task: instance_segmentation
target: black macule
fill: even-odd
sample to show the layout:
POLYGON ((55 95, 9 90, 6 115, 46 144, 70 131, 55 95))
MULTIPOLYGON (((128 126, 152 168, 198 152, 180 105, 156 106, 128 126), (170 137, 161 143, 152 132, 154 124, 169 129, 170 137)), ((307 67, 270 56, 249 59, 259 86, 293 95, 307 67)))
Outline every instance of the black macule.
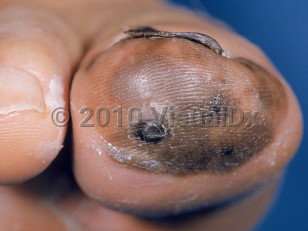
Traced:
POLYGON ((157 143, 163 139, 165 137, 166 133, 166 132, 163 126, 157 122, 154 121, 150 122, 146 122, 142 121, 136 125, 136 129, 135 136, 141 140, 142 141, 144 141, 148 143, 157 143))

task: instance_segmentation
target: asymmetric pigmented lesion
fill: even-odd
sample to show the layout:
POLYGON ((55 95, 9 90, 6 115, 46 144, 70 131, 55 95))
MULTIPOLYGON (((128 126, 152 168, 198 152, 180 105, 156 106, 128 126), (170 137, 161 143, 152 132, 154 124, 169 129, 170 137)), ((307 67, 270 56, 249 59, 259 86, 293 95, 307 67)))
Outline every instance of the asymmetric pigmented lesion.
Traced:
POLYGON ((128 106, 141 105, 144 110, 154 104, 167 107, 171 105, 178 111, 188 115, 186 123, 176 123, 171 125, 171 119, 165 116, 161 124, 150 118, 143 119, 133 126, 125 123, 123 127, 114 127, 103 134, 104 139, 108 144, 110 157, 128 167, 145 169, 152 172, 176 175, 184 175, 200 173, 223 174, 240 167, 257 155, 274 140, 276 133, 276 128, 282 120, 287 101, 283 85, 276 77, 259 65, 243 58, 228 58, 215 51, 218 41, 205 45, 173 32, 165 32, 161 33, 151 28, 138 29, 129 30, 130 37, 121 41, 113 46, 109 55, 116 55, 120 51, 124 62, 117 61, 122 64, 109 64, 113 70, 117 70, 115 77, 103 86, 102 93, 108 95, 109 101, 121 102, 128 106), (230 124, 231 119, 240 120, 239 108, 244 115, 240 124, 235 125, 230 124), (256 121, 247 125, 253 114, 256 121), (109 89, 122 89, 116 94, 109 89), (230 109, 238 110, 236 114, 230 114, 230 109), (123 88, 122 82, 132 83, 123 88), (124 49, 127 53, 128 59, 123 53, 124 49), (201 119, 193 117, 202 115, 201 119), (193 123, 202 121, 197 125, 193 123), (114 95, 114 99, 109 98, 114 95))

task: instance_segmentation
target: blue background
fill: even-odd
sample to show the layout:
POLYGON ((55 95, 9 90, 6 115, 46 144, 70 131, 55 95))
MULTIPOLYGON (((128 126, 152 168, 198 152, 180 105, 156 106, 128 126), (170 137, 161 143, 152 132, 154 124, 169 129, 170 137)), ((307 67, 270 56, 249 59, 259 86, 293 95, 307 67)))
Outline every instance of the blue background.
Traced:
MULTIPOLYGON (((277 1, 265 0, 234 0, 230 1, 226 0, 173 0, 173 2, 186 6, 195 11, 205 11, 228 24, 240 34, 259 46, 268 56, 286 79, 294 90, 300 102, 304 116, 304 120, 307 121, 308 111, 307 105, 308 87, 308 0, 281 0, 277 1)), ((297 154, 288 167, 287 174, 279 196, 273 208, 266 217, 263 222, 258 225, 256 231, 308 231, 308 158, 307 154, 308 144, 308 135, 305 135, 303 139, 302 144, 297 154)))

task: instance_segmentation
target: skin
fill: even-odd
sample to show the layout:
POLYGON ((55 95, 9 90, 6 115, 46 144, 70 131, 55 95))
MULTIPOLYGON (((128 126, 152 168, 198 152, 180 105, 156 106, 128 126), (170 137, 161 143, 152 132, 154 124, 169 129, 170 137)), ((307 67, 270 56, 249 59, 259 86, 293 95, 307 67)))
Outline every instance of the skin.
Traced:
MULTIPOLYGON (((146 230, 205 230, 249 230, 259 221, 272 201, 288 161, 292 158, 300 141, 302 130, 301 113, 293 92, 263 53, 255 46, 210 18, 202 18, 182 9, 172 8, 164 3, 152 0, 122 1, 71 1, 1 0, 0 5, 0 71, 1 75, 0 120, 0 183, 0 198, 6 202, 0 209, 0 225, 7 230, 146 230), (96 125, 91 127, 81 127, 87 113, 81 114, 79 110, 86 106, 94 110, 103 105, 111 110, 121 105, 125 112, 133 106, 144 109, 155 106, 160 113, 164 106, 198 105, 197 99, 216 102, 211 107, 230 102, 247 111, 261 111, 263 124, 250 133, 243 127, 227 128, 174 127, 168 132, 164 130, 162 140, 149 143, 136 127, 131 132, 126 120, 120 128, 114 120, 105 128, 98 126, 93 116, 88 122, 96 125), (66 112, 70 111, 72 127, 56 126, 51 119, 55 108, 64 108, 66 112), (157 168, 140 164, 153 158, 161 165, 157 168), (55 160, 64 142, 65 135, 72 143, 71 147, 67 144, 60 156, 55 160), (144 26, 165 32, 149 31, 142 34, 139 28, 144 26), (122 158, 132 155, 133 161, 128 163, 118 158, 119 149, 122 158), (221 147, 226 147, 223 152, 232 155, 221 159, 221 147), (227 84, 227 99, 220 91, 227 84), (197 166, 203 156, 211 159, 197 166), (49 185, 54 186, 44 194, 43 189, 49 185), (195 41, 201 37, 205 46, 195 41), (80 189, 73 184, 76 179, 80 189), (168 166, 168 158, 174 159, 168 166), (34 178, 22 184, 14 184, 34 178), (234 82, 239 89, 234 90, 234 82), (75 173, 69 172, 72 166, 75 173), (161 91, 159 84, 165 87, 161 91)), ((148 123, 151 112, 143 112, 148 123)), ((141 133, 146 128, 141 124, 141 133)))
POLYGON ((174 32, 158 31, 152 28, 148 27, 144 28, 130 29, 124 32, 132 36, 130 37, 133 38, 143 37, 154 38, 181 38, 190 40, 202 44, 206 47, 210 48, 210 49, 215 51, 215 53, 222 55, 223 55, 223 51, 222 49, 216 40, 210 37, 203 34, 198 33, 180 32, 174 32))

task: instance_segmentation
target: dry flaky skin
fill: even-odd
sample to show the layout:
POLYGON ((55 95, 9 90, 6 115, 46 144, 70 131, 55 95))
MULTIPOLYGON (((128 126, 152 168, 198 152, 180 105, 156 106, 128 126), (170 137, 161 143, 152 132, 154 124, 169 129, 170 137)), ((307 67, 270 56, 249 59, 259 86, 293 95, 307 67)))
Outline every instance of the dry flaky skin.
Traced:
POLYGON ((0 134, 0 184, 10 182, 17 182, 28 179, 40 173, 54 160, 62 146, 66 131, 66 127, 55 127, 51 119, 51 111, 58 107, 63 107, 69 95, 70 74, 81 53, 79 41, 73 30, 61 21, 60 17, 54 15, 47 10, 36 7, 24 5, 22 9, 14 5, 0 6, 0 19, 1 23, 0 38, 0 74, 1 78, 0 85, 1 89, 0 98, 0 121, 1 125, 0 134))
POLYGON ((160 214, 175 214, 205 206, 214 206, 222 202, 242 197, 279 175, 295 151, 301 135, 301 120, 298 105, 291 90, 261 51, 253 45, 229 30, 208 19, 201 18, 183 10, 173 9, 151 2, 153 6, 142 11, 146 6, 127 6, 126 10, 119 18, 110 16, 112 29, 107 25, 88 50, 73 81, 71 97, 75 155, 75 172, 79 183, 85 192, 108 207, 132 213, 153 216, 160 214), (166 105, 188 111, 205 105, 217 109, 217 105, 227 105, 236 106, 248 112, 259 112, 257 119, 259 126, 248 128, 240 127, 212 127, 175 126, 168 129, 168 117, 164 122, 156 135, 164 135, 156 142, 145 142, 157 138, 142 136, 147 122, 153 123, 150 107, 154 107, 160 113, 166 105), (153 27, 158 31, 181 32, 193 32, 205 34, 216 40, 223 48, 226 58, 201 45, 181 38, 136 38, 127 40, 123 30, 145 27, 153 27), (108 127, 99 127, 95 118, 95 110, 102 106, 109 108, 111 118, 108 127), (143 113, 143 121, 135 127, 127 126, 127 115, 130 107, 139 107, 143 113), (89 121, 94 127, 79 127, 86 116, 79 111, 86 105, 94 110, 94 115, 89 121), (116 114, 111 111, 122 106, 123 118, 122 127, 118 127, 116 114))
MULTIPOLYGON (((34 3, 56 11, 75 31, 87 50, 72 84, 71 95, 71 111, 73 126, 75 175, 85 195, 80 198, 65 198, 57 206, 83 230, 91 231, 98 230, 205 230, 248 230, 262 217, 273 196, 282 171, 296 150, 301 136, 301 115, 296 99, 287 84, 259 49, 231 31, 209 18, 204 19, 188 11, 171 7, 159 1, 132 0, 72 1, 54 1, 26 0, 22 3, 34 3), (175 110, 191 111, 202 107, 206 111, 206 119, 212 119, 212 115, 207 113, 215 111, 222 120, 223 108, 230 105, 239 107, 248 112, 259 112, 257 118, 258 126, 246 128, 242 126, 232 127, 170 126, 170 119, 166 118, 161 125, 154 124, 149 107, 153 106, 160 113, 164 106, 173 106, 175 110), (137 38, 126 40, 127 36, 123 31, 143 26, 152 27, 160 31, 175 32, 193 32, 205 34, 216 40, 224 51, 224 57, 208 48, 183 38, 137 38), (100 106, 109 107, 112 116, 111 125, 101 129, 92 118, 95 127, 80 127, 85 115, 80 113, 80 109, 85 106, 95 109, 100 106), (144 120, 136 126, 127 126, 125 118, 122 127, 117 127, 111 110, 121 105, 124 119, 130 106, 139 107, 144 111, 144 120), (164 220, 141 219, 128 214, 135 214, 148 217, 161 217, 188 213, 197 210, 197 215, 185 220, 181 217, 164 220), (146 129, 154 129, 159 137, 144 133, 146 129), (100 206, 130 213, 125 215, 100 206), (94 198, 96 203, 87 196, 94 198)), ((2 217, 10 230, 16 229, 11 219, 15 213, 13 209, 19 211, 17 219, 24 224, 23 230, 35 230, 43 224, 48 224, 50 230, 66 229, 54 211, 38 205, 38 201, 20 192, 15 195, 15 189, 2 188, 0 198, 7 198, 11 194, 12 201, 22 201, 2 217), (38 217, 42 222, 36 223, 38 217)), ((79 52, 77 48, 71 55, 76 57, 67 63, 60 59, 54 64, 65 69, 61 73, 67 75, 79 52)), ((2 0, 1 4, 20 2, 19 0, 2 0)), ((243 125, 249 121, 245 117, 243 125)), ((62 50, 54 46, 55 51, 62 50)), ((21 158, 21 163, 28 158, 21 158)), ((41 162, 39 170, 44 167, 41 162)))

